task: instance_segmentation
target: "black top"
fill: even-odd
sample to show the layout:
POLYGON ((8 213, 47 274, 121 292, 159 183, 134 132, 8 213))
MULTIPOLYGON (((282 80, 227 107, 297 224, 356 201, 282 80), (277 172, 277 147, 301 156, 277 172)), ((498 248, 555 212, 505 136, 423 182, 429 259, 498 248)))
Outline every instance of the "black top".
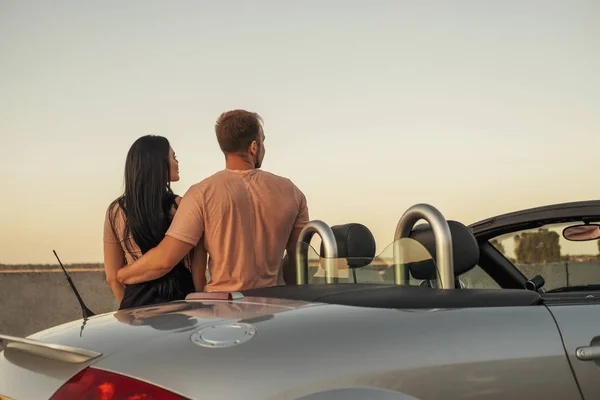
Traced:
MULTIPOLYGON (((195 291, 190 270, 185 265, 182 259, 176 266, 165 275, 160 278, 146 282, 128 285, 125 286, 124 295, 119 307, 120 310, 124 309, 168 302, 178 300, 183 300, 190 293, 195 291)), ((176 200, 177 195, 172 194, 171 201, 176 210, 177 206, 176 200)))
POLYGON ((119 308, 120 310, 124 309, 168 302, 178 300, 183 300, 190 293, 194 292, 194 287, 191 272, 181 261, 170 271, 162 277, 151 281, 130 285, 126 285, 123 298, 119 308))

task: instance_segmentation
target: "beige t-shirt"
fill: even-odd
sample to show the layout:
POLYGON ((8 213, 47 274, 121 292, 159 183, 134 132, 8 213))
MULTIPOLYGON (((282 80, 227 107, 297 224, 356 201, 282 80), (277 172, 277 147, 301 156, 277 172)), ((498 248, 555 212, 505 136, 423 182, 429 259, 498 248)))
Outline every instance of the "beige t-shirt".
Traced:
POLYGON ((209 256, 208 267, 211 279, 204 290, 209 291, 237 291, 276 285, 284 251, 289 244, 295 243, 301 230, 310 220, 305 196, 290 180, 259 169, 243 170, 233 170, 225 169, 192 186, 185 195, 166 235, 195 246, 201 241, 209 256))

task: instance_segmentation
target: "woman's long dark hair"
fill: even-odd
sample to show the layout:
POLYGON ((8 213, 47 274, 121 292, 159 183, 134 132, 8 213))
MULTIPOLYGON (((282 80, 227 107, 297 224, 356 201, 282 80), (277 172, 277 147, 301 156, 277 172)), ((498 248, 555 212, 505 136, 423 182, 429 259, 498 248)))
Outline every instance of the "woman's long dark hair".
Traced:
MULTIPOLYGON (((133 257, 137 258, 131 248, 130 243, 127 238, 131 236, 143 254, 155 247, 162 241, 171 222, 171 208, 176 207, 175 196, 170 187, 170 162, 169 158, 170 144, 165 137, 153 135, 147 135, 136 140, 131 147, 126 158, 124 178, 124 193, 111 204, 111 210, 118 205, 124 212, 126 219, 125 231, 123 237, 126 249, 133 257)), ((116 213, 112 212, 111 225, 115 234, 114 220, 116 213)))

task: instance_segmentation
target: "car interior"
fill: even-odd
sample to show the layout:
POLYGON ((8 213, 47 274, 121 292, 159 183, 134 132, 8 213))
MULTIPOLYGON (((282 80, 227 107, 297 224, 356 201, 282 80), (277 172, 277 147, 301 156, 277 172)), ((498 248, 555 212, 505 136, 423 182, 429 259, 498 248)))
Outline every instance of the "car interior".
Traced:
MULTIPOLYGON (((456 279, 457 290, 446 290, 432 287, 431 282, 436 279, 435 242, 433 231, 427 223, 415 227, 411 233, 410 238, 419 242, 430 252, 434 259, 407 264, 413 278, 425 281, 421 286, 406 286, 359 283, 343 283, 278 286, 244 291, 244 296, 271 297, 345 305, 381 308, 450 308, 473 307, 500 307, 533 305, 542 303, 540 294, 535 291, 516 289, 497 290, 491 289, 462 289, 456 279)), ((353 269, 366 266, 375 256, 374 237, 369 229, 359 224, 347 224, 332 227, 339 252, 338 257, 361 261, 348 262, 348 266, 353 269)), ((470 230, 460 222, 448 221, 452 235, 455 275, 459 276, 475 267, 479 260, 479 246, 470 230)))
MULTIPOLYGON (((557 302, 561 303, 572 301, 598 301, 600 297, 596 292, 600 289, 600 282, 591 282, 585 285, 568 285, 556 288, 544 288, 545 280, 543 275, 537 275, 528 279, 509 259, 490 243, 489 235, 482 234, 477 238, 480 251, 480 257, 478 265, 488 275, 502 288, 534 290, 540 293, 544 303, 548 304, 557 302)), ((568 231, 584 226, 598 231, 596 224, 591 223, 595 218, 570 217, 564 218, 547 219, 542 221, 534 221, 510 233, 517 233, 538 228, 543 228, 561 223, 570 225, 563 233, 563 237, 567 240, 574 240, 568 237, 568 231)), ((593 236, 591 240, 600 239, 600 230, 597 238, 593 236)))
MULTIPOLYGON (((596 287, 555 290, 547 293, 544 288, 544 277, 539 275, 528 278, 499 251, 491 244, 489 231, 479 232, 457 221, 447 220, 451 235, 455 282, 455 290, 448 290, 437 287, 438 274, 435 236, 431 225, 427 223, 414 226, 410 231, 409 238, 418 242, 430 253, 431 259, 408 263, 407 268, 412 278, 421 281, 418 286, 374 283, 357 283, 356 270, 368 266, 375 259, 375 240, 370 230, 362 224, 352 223, 331 227, 338 249, 338 258, 348 258, 348 267, 352 272, 352 282, 344 283, 314 283, 303 285, 286 285, 243 291, 244 296, 274 297, 342 305, 383 308, 454 308, 530 306, 577 300, 598 301, 598 297, 591 293, 596 287), (463 288, 460 278, 476 267, 481 268, 501 289, 463 288)), ((554 219, 534 220, 527 223, 521 222, 518 227, 505 227, 505 232, 530 229, 559 221, 573 223, 569 228, 572 236, 592 233, 600 236, 600 226, 590 225, 590 220, 577 216, 566 217, 559 214, 554 219)), ((324 254, 322 243, 320 254, 324 254)))

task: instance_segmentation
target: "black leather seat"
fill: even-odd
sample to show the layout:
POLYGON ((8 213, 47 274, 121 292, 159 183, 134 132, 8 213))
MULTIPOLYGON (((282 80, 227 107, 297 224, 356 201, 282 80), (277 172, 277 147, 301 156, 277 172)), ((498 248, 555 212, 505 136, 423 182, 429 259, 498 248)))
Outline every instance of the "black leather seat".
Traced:
MULTIPOLYGON (((356 269, 369 265, 374 259, 376 251, 376 245, 374 237, 371 231, 364 225, 357 223, 347 223, 349 224, 331 226, 331 229, 335 237, 338 249, 338 258, 343 258, 347 259, 347 266, 352 269, 354 284, 357 280, 356 275, 356 269)), ((320 254, 324 255, 324 248, 323 243, 321 245, 320 254)))
MULTIPOLYGON (((480 251, 477 241, 471 231, 463 224, 457 221, 447 220, 452 238, 452 244, 455 278, 469 271, 475 267, 479 261, 480 251)), ((431 282, 438 279, 437 273, 435 240, 431 226, 428 224, 420 224, 411 231, 409 237, 421 243, 434 259, 427 262, 415 263, 408 266, 411 274, 415 279, 424 280, 427 285, 431 286, 431 282)), ((455 282, 457 288, 461 288, 457 278, 455 282)))

